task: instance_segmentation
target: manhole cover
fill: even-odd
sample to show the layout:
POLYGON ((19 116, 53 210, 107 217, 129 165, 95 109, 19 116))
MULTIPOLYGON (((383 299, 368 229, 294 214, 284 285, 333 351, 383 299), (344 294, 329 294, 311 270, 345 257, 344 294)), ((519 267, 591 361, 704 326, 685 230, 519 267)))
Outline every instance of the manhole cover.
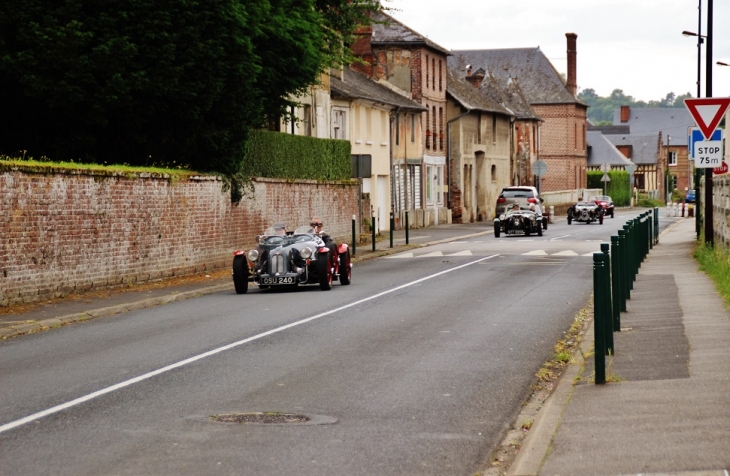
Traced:
POLYGON ((259 424, 276 424, 303 423, 311 421, 309 416, 289 413, 271 412, 250 412, 248 413, 231 413, 214 415, 209 418, 217 422, 228 423, 259 424))

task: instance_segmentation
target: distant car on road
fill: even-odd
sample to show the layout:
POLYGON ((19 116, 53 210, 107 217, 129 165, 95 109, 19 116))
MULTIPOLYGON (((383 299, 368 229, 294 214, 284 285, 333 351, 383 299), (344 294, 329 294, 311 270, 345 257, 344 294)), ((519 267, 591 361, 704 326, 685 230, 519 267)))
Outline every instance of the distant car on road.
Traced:
POLYGON ((589 224, 597 220, 602 226, 604 215, 604 208, 595 201, 593 199, 588 201, 579 201, 568 209, 567 214, 567 221, 569 225, 574 221, 577 222, 584 222, 589 224))
POLYGON ((604 210, 604 215, 609 215, 614 219, 614 204, 611 197, 606 195, 600 195, 598 196, 593 196, 589 197, 589 201, 594 201, 601 206, 604 210))
POLYGON ((688 190, 685 197, 685 202, 688 203, 695 203, 696 201, 696 191, 694 190, 688 190))
POLYGON ((502 232, 507 235, 521 235, 528 236, 532 233, 543 236, 543 228, 542 221, 544 220, 543 216, 530 209, 520 209, 519 204, 514 204, 512 210, 502 214, 494 220, 494 237, 499 238, 502 232))
POLYGON ((548 227, 549 213, 541 204, 545 201, 539 194, 536 188, 532 186, 509 186, 502 189, 497 201, 495 209, 495 216, 497 218, 511 210, 512 206, 516 203, 524 210, 532 210, 538 215, 542 217, 542 226, 545 231, 548 227))

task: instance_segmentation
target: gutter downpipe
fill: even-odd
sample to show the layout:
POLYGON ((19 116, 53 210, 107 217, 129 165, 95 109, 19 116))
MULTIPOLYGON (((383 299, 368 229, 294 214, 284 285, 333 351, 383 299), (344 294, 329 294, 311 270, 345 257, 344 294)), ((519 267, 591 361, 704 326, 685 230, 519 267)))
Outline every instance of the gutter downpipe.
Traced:
POLYGON ((473 109, 467 109, 466 111, 451 119, 447 121, 447 152, 446 159, 448 178, 447 203, 447 209, 451 209, 451 182, 452 178, 451 167, 451 131, 450 127, 453 122, 470 113, 473 109))
POLYGON ((391 134, 390 147, 390 161, 391 189, 390 193, 391 197, 391 213, 395 214, 395 185, 394 162, 394 155, 393 151, 394 147, 394 139, 396 134, 400 134, 398 130, 393 131, 393 124, 396 120, 400 112, 401 108, 399 105, 396 110, 394 115, 391 116, 390 121, 391 125, 391 129, 394 133, 391 134))

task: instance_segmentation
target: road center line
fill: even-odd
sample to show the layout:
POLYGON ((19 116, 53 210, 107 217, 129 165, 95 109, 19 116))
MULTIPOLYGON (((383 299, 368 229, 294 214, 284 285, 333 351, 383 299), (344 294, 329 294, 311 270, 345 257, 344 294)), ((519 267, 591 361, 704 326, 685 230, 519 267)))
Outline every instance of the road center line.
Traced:
POLYGON ((436 277, 491 259, 499 255, 495 254, 427 276, 337 308, 285 325, 209 351, 127 380, 67 402, 2 425, 0 431, 2 433, 80 404, 121 389, 142 381, 217 354, 276 333, 289 329, 358 305, 436 277))

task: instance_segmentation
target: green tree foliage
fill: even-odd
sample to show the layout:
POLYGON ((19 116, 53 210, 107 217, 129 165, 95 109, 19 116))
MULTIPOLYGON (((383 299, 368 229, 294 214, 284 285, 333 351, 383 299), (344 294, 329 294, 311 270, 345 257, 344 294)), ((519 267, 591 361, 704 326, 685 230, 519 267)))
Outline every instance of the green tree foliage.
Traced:
POLYGON ((605 183, 601 180, 605 172, 598 170, 587 171, 587 187, 604 190, 605 185, 606 195, 611 196, 615 206, 626 206, 630 204, 631 192, 629 184, 629 176, 628 172, 621 170, 612 170, 607 173, 611 181, 605 183))
POLYGON ((0 87, 3 113, 0 122, 0 152, 17 155, 17 151, 26 150, 28 155, 86 162, 128 163, 132 165, 179 164, 201 171, 212 171, 232 176, 240 170, 248 131, 263 124, 268 116, 281 113, 291 104, 290 96, 303 92, 327 66, 347 60, 345 45, 360 21, 366 21, 368 11, 381 8, 377 0, 354 2, 347 0, 196 0, 184 2, 141 0, 6 0, 0 12, 0 87))
POLYGON ((590 106, 588 110, 588 119, 592 121, 594 125, 613 125, 614 111, 622 106, 627 105, 633 108, 680 108, 684 107, 684 99, 693 97, 691 93, 687 93, 676 97, 673 92, 668 93, 665 98, 657 101, 653 100, 648 102, 635 100, 632 96, 624 94, 623 90, 619 89, 614 89, 608 97, 602 97, 597 95, 595 90, 589 88, 581 91, 578 96, 590 106))

